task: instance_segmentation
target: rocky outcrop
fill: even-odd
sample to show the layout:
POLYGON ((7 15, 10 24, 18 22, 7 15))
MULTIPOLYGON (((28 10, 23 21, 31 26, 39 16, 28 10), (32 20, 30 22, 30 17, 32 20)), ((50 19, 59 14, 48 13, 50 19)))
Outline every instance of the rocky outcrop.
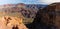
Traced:
POLYGON ((0 18, 0 29, 29 29, 23 24, 23 20, 24 19, 15 17, 9 16, 3 16, 1 17, 0 18))

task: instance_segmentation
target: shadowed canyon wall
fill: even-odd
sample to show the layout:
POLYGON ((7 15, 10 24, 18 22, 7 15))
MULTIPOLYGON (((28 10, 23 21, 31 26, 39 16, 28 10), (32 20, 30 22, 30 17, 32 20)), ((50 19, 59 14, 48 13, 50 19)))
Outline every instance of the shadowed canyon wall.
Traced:
POLYGON ((60 29, 60 14, 59 16, 60 12, 60 2, 58 2, 56 3, 51 4, 44 8, 39 10, 36 15, 33 22, 31 24, 32 27, 29 28, 36 29, 60 29))

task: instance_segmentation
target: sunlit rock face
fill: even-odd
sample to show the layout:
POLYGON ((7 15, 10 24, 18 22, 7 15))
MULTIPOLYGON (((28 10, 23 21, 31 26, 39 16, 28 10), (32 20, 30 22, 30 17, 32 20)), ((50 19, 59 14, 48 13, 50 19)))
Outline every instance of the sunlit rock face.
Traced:
POLYGON ((3 16, 1 17, 0 18, 0 29, 28 29, 23 23, 23 22, 22 18, 20 18, 9 16, 3 16))

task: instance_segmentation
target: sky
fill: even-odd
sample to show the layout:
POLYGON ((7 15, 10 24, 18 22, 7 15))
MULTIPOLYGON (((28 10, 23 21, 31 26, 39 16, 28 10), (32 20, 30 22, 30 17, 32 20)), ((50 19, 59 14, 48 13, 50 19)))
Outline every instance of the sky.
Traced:
POLYGON ((40 0, 40 4, 49 4, 57 2, 60 2, 60 0, 40 0))
POLYGON ((5 4, 15 4, 20 3, 31 4, 50 4, 56 2, 60 2, 60 0, 0 0, 0 5, 5 4))

